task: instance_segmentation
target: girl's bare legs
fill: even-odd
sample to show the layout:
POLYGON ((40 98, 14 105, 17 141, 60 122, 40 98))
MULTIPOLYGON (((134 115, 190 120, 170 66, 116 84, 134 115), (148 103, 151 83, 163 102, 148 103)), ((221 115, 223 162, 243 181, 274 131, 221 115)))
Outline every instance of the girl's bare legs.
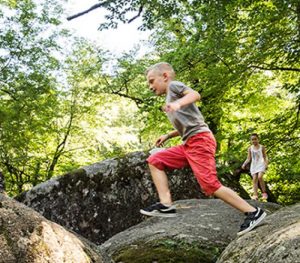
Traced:
POLYGON ((258 175, 258 180, 261 187, 262 192, 265 193, 266 193, 266 188, 265 183, 263 179, 264 172, 263 174, 263 172, 259 172, 258 175))
POLYGON ((258 174, 254 174, 252 175, 253 191, 253 195, 252 199, 253 199, 257 200, 258 198, 258 174))
POLYGON ((233 207, 239 210, 244 213, 247 212, 253 212, 257 210, 252 206, 249 204, 243 199, 235 192, 229 188, 224 186, 222 186, 214 193, 214 197, 215 196, 227 203, 233 207))
POLYGON ((169 188, 168 179, 166 174, 164 171, 160 170, 154 166, 150 164, 149 165, 149 166, 152 178, 159 196, 160 202, 165 205, 170 205, 172 204, 172 200, 171 195, 169 188))
POLYGON ((263 179, 264 172, 259 172, 258 175, 258 180, 261 187, 262 193, 262 198, 263 200, 267 200, 268 198, 268 196, 266 192, 266 188, 265 183, 263 179))

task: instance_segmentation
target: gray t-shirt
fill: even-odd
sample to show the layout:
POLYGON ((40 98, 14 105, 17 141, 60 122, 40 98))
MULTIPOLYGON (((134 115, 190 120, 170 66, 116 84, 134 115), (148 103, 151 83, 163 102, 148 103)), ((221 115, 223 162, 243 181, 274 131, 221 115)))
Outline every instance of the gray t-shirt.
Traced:
MULTIPOLYGON (((177 111, 171 112, 167 112, 168 118, 174 127, 179 133, 183 141, 186 141, 190 137, 198 133, 210 131, 209 127, 204 121, 203 116, 197 106, 193 103, 182 107, 177 111)), ((193 90, 181 82, 177 81, 172 81, 169 86, 168 92, 166 98, 166 103, 174 102, 184 96, 184 91, 189 90, 193 90)))

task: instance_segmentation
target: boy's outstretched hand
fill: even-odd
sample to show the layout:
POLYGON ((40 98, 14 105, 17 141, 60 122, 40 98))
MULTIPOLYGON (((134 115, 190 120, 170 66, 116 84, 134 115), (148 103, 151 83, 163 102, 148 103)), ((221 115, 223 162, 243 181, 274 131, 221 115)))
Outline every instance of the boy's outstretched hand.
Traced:
POLYGON ((163 106, 163 110, 166 112, 171 112, 179 110, 181 107, 180 103, 176 101, 174 102, 172 102, 167 104, 163 106))
POLYGON ((169 136, 167 135, 161 135, 155 143, 155 146, 158 147, 163 146, 164 142, 169 139, 169 136))

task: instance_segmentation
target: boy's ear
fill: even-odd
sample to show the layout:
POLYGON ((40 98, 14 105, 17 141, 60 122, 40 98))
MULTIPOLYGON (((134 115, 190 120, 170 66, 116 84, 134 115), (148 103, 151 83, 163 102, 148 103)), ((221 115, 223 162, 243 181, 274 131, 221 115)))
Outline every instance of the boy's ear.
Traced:
POLYGON ((163 74, 162 74, 165 80, 167 80, 169 76, 167 72, 163 72, 163 74))

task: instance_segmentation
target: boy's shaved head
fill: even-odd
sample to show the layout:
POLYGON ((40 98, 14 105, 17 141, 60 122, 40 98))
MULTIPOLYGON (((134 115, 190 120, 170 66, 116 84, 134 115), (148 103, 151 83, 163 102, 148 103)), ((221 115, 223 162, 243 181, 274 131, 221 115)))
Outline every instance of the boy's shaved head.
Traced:
POLYGON ((165 62, 162 62, 155 64, 149 67, 146 71, 146 76, 150 71, 154 71, 159 72, 162 74, 164 72, 169 72, 171 78, 174 79, 175 77, 175 72, 173 68, 169 63, 165 62))

